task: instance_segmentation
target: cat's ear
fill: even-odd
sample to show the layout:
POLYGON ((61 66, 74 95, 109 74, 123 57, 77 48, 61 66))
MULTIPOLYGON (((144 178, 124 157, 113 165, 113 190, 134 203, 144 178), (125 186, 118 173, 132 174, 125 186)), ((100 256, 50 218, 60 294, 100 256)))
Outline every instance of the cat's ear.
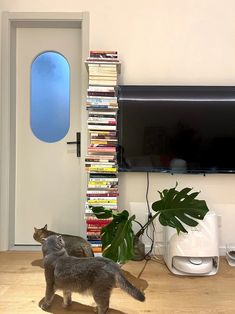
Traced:
POLYGON ((43 229, 47 230, 47 223, 43 228, 43 229))
POLYGON ((62 235, 58 235, 57 238, 58 240, 62 240, 62 235))
POLYGON ((35 227, 34 226, 34 230, 36 233, 38 229, 35 227))

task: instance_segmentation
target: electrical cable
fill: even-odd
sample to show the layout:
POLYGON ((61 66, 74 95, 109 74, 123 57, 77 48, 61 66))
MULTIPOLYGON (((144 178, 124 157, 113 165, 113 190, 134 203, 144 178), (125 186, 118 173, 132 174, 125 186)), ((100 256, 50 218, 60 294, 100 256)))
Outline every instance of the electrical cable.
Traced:
POLYGON ((150 207, 148 198, 149 188, 149 172, 147 172, 147 181, 146 190, 146 194, 145 196, 147 205, 148 215, 148 219, 152 217, 152 212, 151 214, 150 207))
POLYGON ((145 263, 138 276, 136 277, 139 279, 144 271, 146 267, 149 260, 150 259, 146 259, 145 263))
MULTIPOLYGON (((151 241, 151 245, 149 250, 145 255, 145 260, 152 260, 159 263, 164 264, 165 264, 164 259, 160 257, 157 256, 155 252, 154 255, 150 255, 153 251, 155 240, 155 231, 156 229, 153 221, 146 229, 146 235, 151 241), (148 230, 149 226, 152 226, 152 237, 149 235, 148 230)), ((150 208, 148 197, 149 189, 149 174, 147 171, 147 178, 146 195, 146 199, 148 214, 148 219, 150 219, 152 218, 152 214, 150 208)))
MULTIPOLYGON (((155 240, 155 227, 153 222, 151 222, 151 223, 146 229, 146 236, 150 239, 151 243, 150 249, 145 255, 145 259, 147 259, 150 255, 153 249, 154 244, 155 240), (149 234, 149 229, 148 231, 149 226, 152 226, 152 238, 149 234)), ((146 199, 148 214, 148 221, 152 218, 152 214, 150 208, 148 196, 149 192, 149 172, 147 172, 147 179, 146 192, 146 196, 145 194, 146 199)))

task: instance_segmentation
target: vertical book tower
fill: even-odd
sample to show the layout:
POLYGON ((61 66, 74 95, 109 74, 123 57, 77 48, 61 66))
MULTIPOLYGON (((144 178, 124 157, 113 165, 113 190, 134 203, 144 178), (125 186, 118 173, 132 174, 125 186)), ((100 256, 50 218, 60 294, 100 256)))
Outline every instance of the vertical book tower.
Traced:
POLYGON ((118 55, 116 51, 90 51, 90 55, 86 61, 89 77, 89 86, 87 92, 87 100, 86 104, 88 113, 87 126, 89 134, 89 139, 87 155, 85 161, 86 169, 88 173, 87 194, 86 212, 87 234, 87 238, 93 248, 94 253, 102 253, 102 248, 100 236, 101 228, 111 221, 107 219, 97 219, 92 213, 91 206, 96 207, 101 206, 108 209, 117 210, 118 185, 117 150, 117 112, 118 108, 116 92, 117 78, 120 71, 120 63, 118 59, 118 55))

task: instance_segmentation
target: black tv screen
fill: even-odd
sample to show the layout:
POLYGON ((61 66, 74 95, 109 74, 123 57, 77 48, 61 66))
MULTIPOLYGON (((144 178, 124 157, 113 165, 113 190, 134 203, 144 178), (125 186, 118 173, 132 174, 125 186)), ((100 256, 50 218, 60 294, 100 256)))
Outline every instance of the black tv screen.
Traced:
POLYGON ((118 102, 119 106, 118 119, 118 159, 119 171, 152 172, 193 173, 226 173, 235 172, 235 86, 157 86, 119 85, 118 90, 118 102))

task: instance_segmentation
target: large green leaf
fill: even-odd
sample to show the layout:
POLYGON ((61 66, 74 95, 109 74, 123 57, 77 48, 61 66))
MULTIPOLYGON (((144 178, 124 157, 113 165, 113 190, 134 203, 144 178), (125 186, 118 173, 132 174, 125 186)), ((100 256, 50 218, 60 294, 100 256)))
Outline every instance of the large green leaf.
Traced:
POLYGON ((112 218, 113 216, 112 210, 104 208, 103 206, 95 206, 97 207, 90 206, 90 207, 97 218, 102 219, 112 218))
POLYGON ((163 225, 172 227, 176 229, 178 233, 181 231, 186 233, 185 225, 193 227, 198 224, 198 220, 202 220, 205 216, 208 211, 207 203, 203 200, 197 200, 196 198, 200 192, 189 193, 192 191, 192 188, 185 188, 180 191, 176 191, 176 187, 170 189, 159 192, 161 200, 157 201, 152 204, 152 208, 155 212, 159 214, 159 222, 163 225))
POLYGON ((92 211, 93 211, 97 218, 108 218, 113 217, 112 221, 109 224, 102 228, 101 234, 102 248, 103 252, 103 256, 111 259, 116 262, 123 263, 125 262, 133 257, 133 242, 134 234, 132 228, 132 222, 135 218, 134 215, 130 217, 128 211, 125 210, 121 212, 106 210, 102 207, 92 207, 92 211))
POLYGON ((103 255, 104 256, 113 260, 117 262, 123 263, 127 260, 131 259, 133 256, 133 240, 134 234, 132 228, 132 222, 136 216, 129 217, 129 213, 126 211, 124 211, 114 217, 111 223, 106 226, 102 228, 102 232, 101 237, 102 241, 103 255))

